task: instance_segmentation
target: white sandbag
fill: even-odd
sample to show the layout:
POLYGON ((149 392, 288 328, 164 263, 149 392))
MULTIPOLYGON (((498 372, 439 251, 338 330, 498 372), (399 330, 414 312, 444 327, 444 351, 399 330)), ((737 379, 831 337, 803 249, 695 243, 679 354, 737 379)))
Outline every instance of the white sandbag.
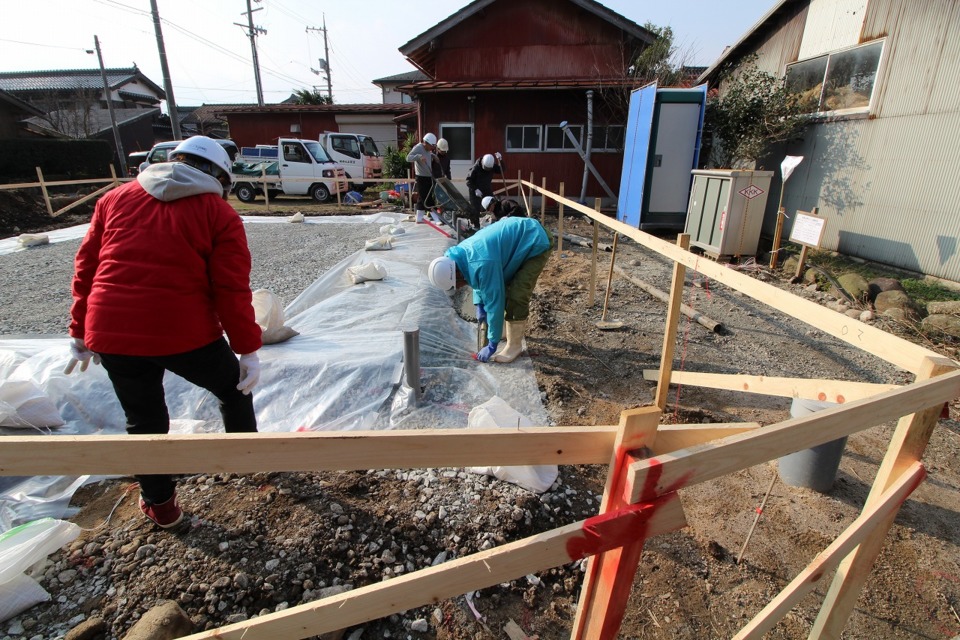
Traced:
POLYGON ((381 234, 388 235, 400 235, 406 233, 406 230, 401 226, 397 224, 389 224, 382 226, 379 230, 381 234))
POLYGON ((271 291, 264 289, 259 289, 253 292, 253 305, 255 313, 255 320, 262 330, 262 340, 264 344, 275 344, 300 334, 295 330, 289 327, 284 326, 283 310, 278 297, 271 291))
POLYGON ((0 622, 5 621, 34 606, 39 603, 49 601, 52 596, 32 578, 21 573, 9 581, 0 585, 0 622))
POLYGON ((380 261, 373 261, 365 264, 348 267, 346 271, 349 279, 354 284, 361 283, 367 281, 381 280, 388 274, 385 267, 380 261))
MULTIPOLYGON (((473 467, 466 470, 472 473, 491 475, 501 480, 512 483, 537 493, 542 493, 548 490, 557 479, 559 471, 557 465, 527 465, 519 466, 473 467)), ((490 400, 473 408, 468 417, 468 428, 482 428, 497 427, 514 428, 535 426, 527 417, 513 409, 508 403, 498 396, 493 396, 490 400)))
POLYGON ((0 535, 0 585, 15 578, 50 554, 76 539, 82 530, 72 522, 50 518, 41 518, 16 527, 0 535))
POLYGON ((31 234, 28 233, 18 236, 17 241, 21 246, 30 247, 49 244, 49 236, 46 234, 31 234))
POLYGON ((303 223, 305 219, 303 214, 301 212, 297 212, 291 216, 286 220, 291 223, 303 223))
POLYGON ((59 427, 65 424, 54 402, 39 388, 32 381, 18 380, 6 380, 0 384, 0 426, 23 428, 42 428, 59 427))
POLYGON ((392 238, 389 236, 382 236, 365 242, 365 250, 369 251, 392 250, 392 238))

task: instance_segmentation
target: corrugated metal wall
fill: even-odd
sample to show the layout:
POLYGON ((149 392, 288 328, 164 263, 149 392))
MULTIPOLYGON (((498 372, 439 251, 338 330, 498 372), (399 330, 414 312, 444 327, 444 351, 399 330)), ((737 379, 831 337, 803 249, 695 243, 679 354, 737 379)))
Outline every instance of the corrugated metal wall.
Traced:
MULTIPOLYGON (((786 153, 805 157, 784 191, 784 205, 788 211, 809 210, 816 206, 827 219, 824 248, 960 282, 960 186, 956 178, 960 164, 960 82, 956 76, 960 65, 960 3, 956 0, 869 0, 860 39, 863 43, 884 36, 886 41, 877 77, 873 114, 810 125, 801 142, 786 148, 786 153)), ((762 55, 761 67, 771 69, 783 62, 787 43, 795 41, 798 14, 778 27, 757 50, 762 55)), ((764 231, 772 227, 779 186, 774 185, 764 231)))

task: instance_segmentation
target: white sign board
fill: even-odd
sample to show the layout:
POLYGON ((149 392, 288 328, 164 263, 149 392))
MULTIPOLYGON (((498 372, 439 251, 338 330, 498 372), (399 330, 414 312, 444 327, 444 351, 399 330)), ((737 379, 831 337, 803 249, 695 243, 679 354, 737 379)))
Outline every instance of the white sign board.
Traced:
POLYGON ((789 238, 790 241, 816 248, 820 247, 825 228, 826 219, 811 214, 798 211, 796 213, 794 223, 789 238))

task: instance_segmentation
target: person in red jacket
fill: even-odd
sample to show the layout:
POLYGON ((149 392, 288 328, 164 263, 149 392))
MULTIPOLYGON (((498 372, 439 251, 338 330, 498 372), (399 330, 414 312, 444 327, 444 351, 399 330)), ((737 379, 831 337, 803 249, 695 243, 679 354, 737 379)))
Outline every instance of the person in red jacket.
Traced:
MULTIPOLYGON (((258 350, 261 346, 261 328, 256 324, 249 281, 251 259, 241 218, 225 200, 231 183, 231 163, 225 150, 215 141, 202 135, 185 139, 171 154, 172 162, 151 165, 133 180, 99 199, 88 231, 76 255, 70 328, 72 359, 68 370, 79 362, 83 371, 91 360, 104 366, 126 417, 128 434, 167 434, 170 418, 164 398, 163 377, 167 370, 211 392, 218 400, 226 432, 255 432, 257 428, 251 392, 259 378, 258 350)), ((163 529, 178 526, 184 515, 176 500, 175 483, 171 475, 138 475, 141 511, 163 529)))

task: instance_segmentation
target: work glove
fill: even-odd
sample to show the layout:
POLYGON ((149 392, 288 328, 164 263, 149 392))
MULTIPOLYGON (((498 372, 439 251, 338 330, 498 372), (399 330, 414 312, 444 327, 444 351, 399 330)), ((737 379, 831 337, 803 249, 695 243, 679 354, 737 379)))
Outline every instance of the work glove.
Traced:
POLYGON ((487 314, 483 303, 475 305, 476 309, 476 315, 478 322, 484 322, 487 318, 487 314))
POLYGON ((502 156, 500 152, 499 151, 494 154, 496 159, 498 162, 502 160, 502 156))
POLYGON ((240 375, 240 381, 236 388, 246 395, 250 394, 259 381, 260 373, 260 364, 257 352, 240 355, 239 359, 240 375))
POLYGON ((83 372, 87 369, 91 360, 97 365, 100 364, 101 360, 99 355, 89 350, 81 339, 74 338, 71 342, 69 346, 71 357, 67 365, 64 370, 65 375, 70 375, 78 363, 80 364, 80 371, 83 372))
POLYGON ((475 359, 481 362, 488 362, 493 355, 496 351, 498 343, 490 342, 477 353, 475 354, 474 359, 475 359))
POLYGON ((483 196, 483 192, 479 189, 476 189, 475 192, 476 197, 480 198, 483 196))

